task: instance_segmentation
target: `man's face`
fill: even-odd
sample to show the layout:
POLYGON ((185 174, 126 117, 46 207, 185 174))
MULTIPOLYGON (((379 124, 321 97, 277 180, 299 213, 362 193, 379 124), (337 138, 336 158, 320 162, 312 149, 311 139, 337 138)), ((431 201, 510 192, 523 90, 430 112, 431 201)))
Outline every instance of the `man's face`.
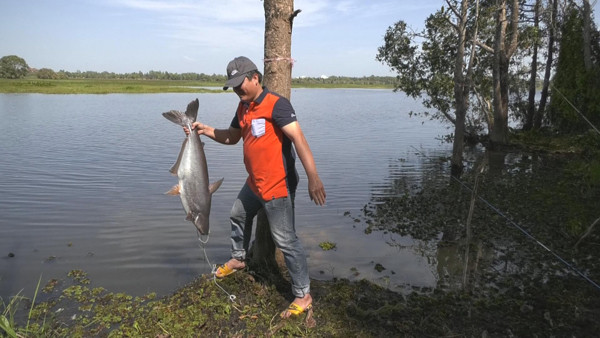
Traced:
POLYGON ((234 91, 242 101, 250 102, 254 100, 258 97, 259 93, 259 89, 262 89, 258 81, 258 75, 254 73, 254 76, 250 79, 244 76, 244 81, 238 86, 233 88, 234 91))

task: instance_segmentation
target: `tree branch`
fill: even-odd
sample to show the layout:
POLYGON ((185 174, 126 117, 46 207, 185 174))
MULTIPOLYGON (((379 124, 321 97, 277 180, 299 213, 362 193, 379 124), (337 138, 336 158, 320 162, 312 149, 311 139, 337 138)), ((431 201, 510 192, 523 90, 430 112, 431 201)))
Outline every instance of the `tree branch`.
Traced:
POLYGON ((290 27, 294 26, 293 25, 293 22, 295 18, 301 11, 301 9, 299 9, 295 10, 290 16, 289 19, 290 23, 290 27))
POLYGON ((506 55, 509 59, 517 49, 518 43, 518 35, 519 13, 519 0, 513 0, 513 3, 511 17, 511 39, 510 43, 506 49, 506 55))
POLYGON ((449 17, 446 16, 445 18, 448 23, 458 32, 460 33, 460 27, 456 24, 451 21, 449 17))
POLYGON ((484 50, 493 54, 494 50, 493 48, 478 40, 476 40, 476 45, 480 47, 484 50))
POLYGON ((467 68, 467 80, 466 78, 467 84, 466 93, 469 94, 472 86, 472 81, 473 68, 475 57, 475 48, 477 41, 478 30, 479 18, 479 0, 476 0, 476 5, 474 23, 474 29, 471 46, 471 51, 467 68))
POLYGON ((457 9, 454 7, 455 6, 448 1, 450 0, 445 0, 445 1, 447 4, 450 10, 454 13, 456 17, 460 17, 461 16, 457 9))

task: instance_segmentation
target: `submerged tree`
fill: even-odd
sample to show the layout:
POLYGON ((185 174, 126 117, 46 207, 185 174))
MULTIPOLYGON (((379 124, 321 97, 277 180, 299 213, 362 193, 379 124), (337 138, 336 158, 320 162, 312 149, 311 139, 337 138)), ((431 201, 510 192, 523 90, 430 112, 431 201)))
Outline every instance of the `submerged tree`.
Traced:
MULTIPOLYGON (((481 0, 479 11, 474 1, 446 0, 446 6, 427 18, 424 31, 412 31, 403 20, 388 28, 384 38, 384 45, 378 49, 376 59, 388 65, 398 74, 395 90, 400 90, 412 97, 420 97, 427 111, 423 114, 451 122, 455 126, 453 158, 453 165, 459 166, 461 116, 466 107, 464 130, 465 140, 483 130, 488 124, 489 146, 509 144, 509 123, 512 119, 523 124, 523 129, 540 129, 544 120, 558 126, 569 119, 567 109, 573 111, 573 105, 596 125, 600 123, 599 69, 600 51, 599 35, 591 19, 589 0, 584 0, 582 8, 571 1, 547 0, 481 0), (563 20, 559 11, 571 8, 579 12, 563 20), (541 94, 538 98, 538 74, 543 76, 541 94), (556 63, 555 50, 559 50, 562 55, 556 63), (542 57, 543 70, 538 72, 538 63, 542 57), (551 93, 553 95, 551 107, 546 107, 551 93), (462 11, 464 4, 468 8, 467 15, 462 11)), ((578 116, 578 122, 586 121, 578 116)))
POLYGON ((507 0, 497 0, 494 7, 496 12, 495 33, 493 40, 493 46, 480 42, 481 47, 493 54, 492 74, 493 88, 493 125, 490 131, 490 140, 492 144, 508 144, 509 85, 510 81, 509 76, 509 70, 511 58, 517 49, 519 32, 519 0, 512 0, 509 4, 507 0))
POLYGON ((468 118, 469 106, 475 58, 475 37, 477 36, 478 4, 473 7, 469 0, 455 1, 447 0, 448 12, 444 8, 427 18, 424 32, 412 32, 403 20, 388 28, 384 38, 384 45, 378 49, 377 60, 388 65, 399 74, 395 90, 400 90, 412 97, 420 97, 425 107, 434 110, 432 117, 449 121, 455 126, 452 161, 453 172, 458 173, 463 168, 462 160, 465 137, 477 135, 480 127, 480 123, 472 123, 476 118, 468 118), (469 18, 472 11, 474 19, 469 18))

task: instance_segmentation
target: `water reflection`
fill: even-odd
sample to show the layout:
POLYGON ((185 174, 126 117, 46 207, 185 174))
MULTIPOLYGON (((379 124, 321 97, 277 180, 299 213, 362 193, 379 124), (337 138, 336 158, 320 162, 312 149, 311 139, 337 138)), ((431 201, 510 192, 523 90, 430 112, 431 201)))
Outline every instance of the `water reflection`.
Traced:
MULTIPOLYGON (((477 150, 465 157, 472 160, 460 181, 449 179, 450 166, 446 158, 421 153, 421 170, 414 172, 410 166, 404 169, 401 161, 390 167, 389 179, 372 193, 372 197, 357 220, 366 225, 366 233, 393 233, 402 237, 387 244, 412 250, 425 258, 435 275, 437 287, 458 289, 465 288, 495 288, 503 290, 516 290, 557 279, 565 279, 565 283, 588 284, 584 275, 598 279, 600 273, 597 261, 593 257, 598 257, 598 250, 589 241, 586 253, 577 253, 570 249, 584 233, 586 227, 596 219, 597 203, 600 193, 597 189, 587 189, 588 185, 577 178, 571 156, 533 153, 484 152, 477 150), (586 192, 581 195, 579 188, 586 192), (571 188, 580 185, 575 191, 571 188), (567 175, 565 169, 572 171, 567 175)), ((594 292, 587 284, 585 289, 594 292)))

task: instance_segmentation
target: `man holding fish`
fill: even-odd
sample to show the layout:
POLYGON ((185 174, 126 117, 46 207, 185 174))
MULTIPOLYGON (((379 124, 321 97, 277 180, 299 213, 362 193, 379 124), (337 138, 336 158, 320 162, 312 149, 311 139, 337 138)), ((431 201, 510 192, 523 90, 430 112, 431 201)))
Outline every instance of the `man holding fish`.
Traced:
MULTIPOLYGON (((200 135, 204 135, 220 143, 228 145, 236 144, 243 138, 244 164, 249 175, 232 208, 230 218, 231 227, 232 257, 229 261, 218 267, 215 273, 216 277, 223 278, 246 267, 245 261, 249 243, 252 227, 252 222, 260 208, 264 208, 269 221, 274 242, 282 252, 292 281, 292 292, 296 298, 285 311, 280 314, 284 318, 294 315, 299 315, 312 308, 312 301, 306 254, 295 232, 294 207, 294 198, 298 181, 298 176, 295 166, 295 149, 307 174, 309 195, 316 205, 324 205, 326 200, 325 189, 317 171, 312 152, 305 138, 289 100, 261 86, 262 75, 250 59, 242 56, 234 59, 227 66, 228 79, 223 89, 231 87, 240 99, 235 115, 228 129, 217 129, 200 122, 194 122, 191 127, 200 135)), ((184 126, 184 131, 189 135, 189 128, 184 126)))

